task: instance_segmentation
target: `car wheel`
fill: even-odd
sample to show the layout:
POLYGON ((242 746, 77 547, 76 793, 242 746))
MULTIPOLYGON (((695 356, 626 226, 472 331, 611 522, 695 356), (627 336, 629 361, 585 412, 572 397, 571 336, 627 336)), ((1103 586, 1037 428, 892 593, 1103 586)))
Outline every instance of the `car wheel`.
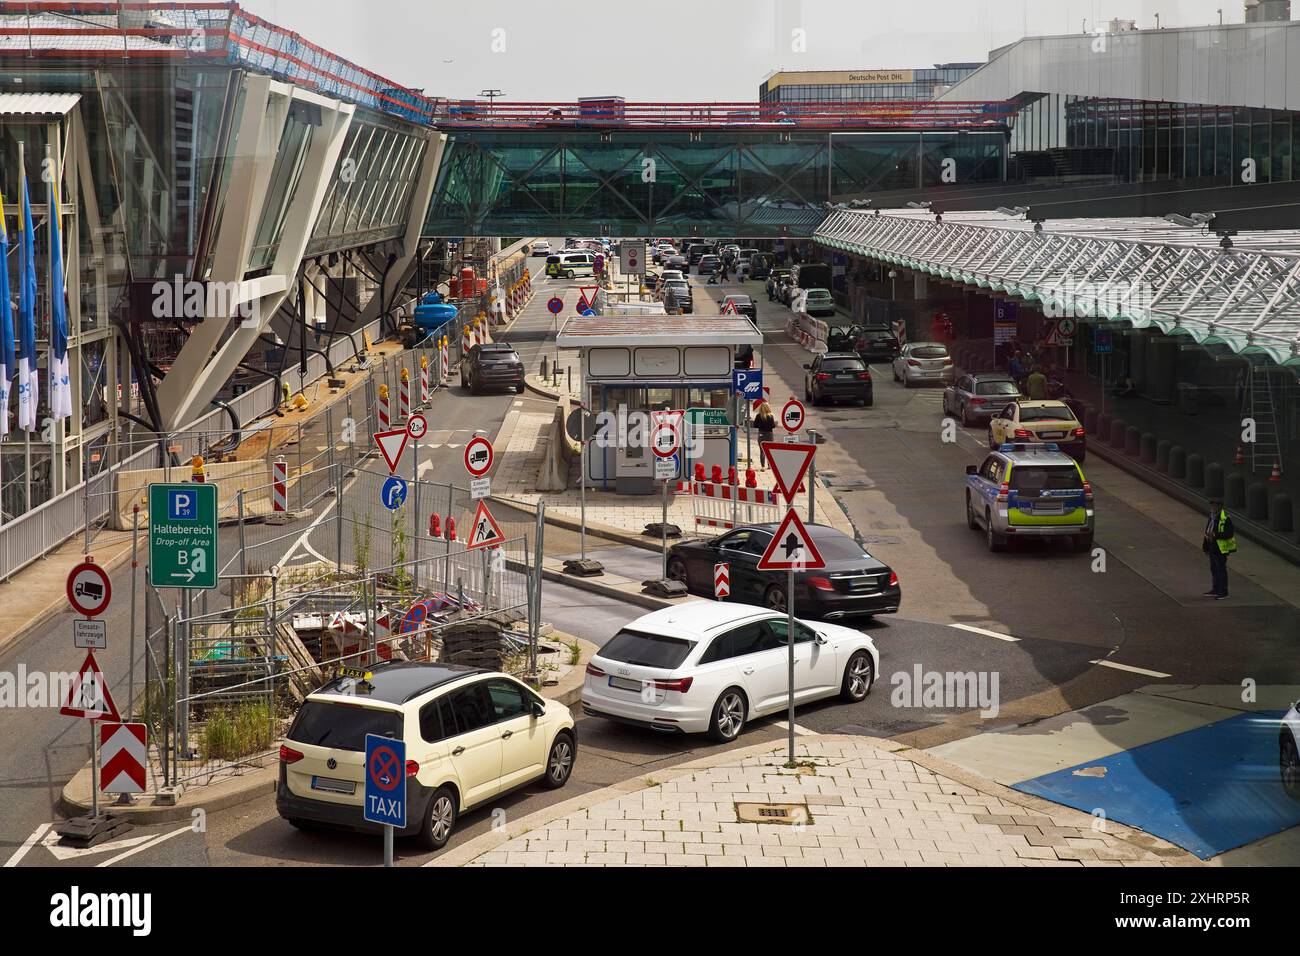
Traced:
POLYGON ((679 581, 684 585, 688 584, 688 577, 686 564, 681 558, 673 558, 669 560, 667 567, 667 577, 671 580, 679 581))
POLYGON ((419 836, 420 843, 428 850, 440 850, 447 842, 454 829, 458 815, 456 797, 448 787, 439 787, 432 795, 425 813, 424 825, 419 836))
POLYGON ((1075 458, 1076 462, 1080 463, 1084 463, 1086 458, 1086 451, 1081 451, 1075 458))
POLYGON ((990 426, 987 433, 987 444, 990 450, 996 450, 998 446, 995 442, 993 432, 990 426))
POLYGON ((787 599, 785 587, 779 584, 773 584, 767 588, 764 598, 766 606, 772 610, 785 612, 787 609, 787 599))
POLYGON ((1284 788, 1288 795, 1294 798, 1300 798, 1300 753, 1297 749, 1295 741, 1290 737, 1289 732, 1284 731, 1281 741, 1279 764, 1281 778, 1284 788))
POLYGON ((479 395, 481 390, 481 385, 474 376, 471 376, 469 384, 469 390, 472 395, 479 395))
POLYGON ((1094 536, 1091 532, 1087 534, 1074 539, 1075 550, 1082 552, 1091 552, 1094 544, 1094 536))
POLYGON ((969 529, 974 530, 978 530, 978 523, 972 505, 969 491, 967 491, 965 499, 966 521, 969 529))
POLYGON ((517 394, 523 394, 525 391, 525 385, 522 381, 514 387, 517 394))
POLYGON ((310 832, 320 829, 320 826, 314 822, 299 818, 286 818, 288 823, 296 829, 305 832, 310 832))
POLYGON ((989 551, 994 553, 1002 551, 1004 546, 1004 536, 994 533, 991 512, 986 510, 985 520, 986 522, 986 544, 989 551))
POLYGON ((573 736, 567 731, 560 731, 553 743, 547 759, 544 783, 550 789, 559 789, 565 785, 571 774, 576 756, 573 736))
POLYGON ((865 651, 858 651, 851 657, 846 666, 842 682, 841 697, 846 702, 859 702, 867 696, 874 679, 871 656, 865 651))
POLYGON ((719 696, 713 708, 708 733, 711 739, 725 743, 735 740, 743 728, 746 711, 746 703, 743 692, 738 687, 729 687, 719 696))
POLYGON ((962 408, 961 415, 961 421, 963 425, 968 427, 972 425, 973 421, 969 414, 969 409, 964 407, 962 408))
POLYGON ((809 389, 806 384, 804 392, 805 394, 805 401, 811 401, 811 393, 809 389))

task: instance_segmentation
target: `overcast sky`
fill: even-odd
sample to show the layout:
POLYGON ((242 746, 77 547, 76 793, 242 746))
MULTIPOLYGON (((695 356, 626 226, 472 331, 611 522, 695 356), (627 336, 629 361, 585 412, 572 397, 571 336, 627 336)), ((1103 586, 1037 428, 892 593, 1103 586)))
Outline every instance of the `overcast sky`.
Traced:
POLYGON ((246 9, 397 82, 438 96, 471 97, 488 88, 501 89, 508 100, 568 101, 580 96, 619 95, 635 101, 754 101, 763 76, 777 69, 917 68, 941 62, 983 61, 991 49, 1028 35, 1075 33, 1116 16, 1137 20, 1140 26, 1178 26, 1217 23, 1220 6, 1226 23, 1243 22, 1243 0, 776 0, 718 0, 580 3, 564 0, 242 0, 246 9), (804 30, 806 51, 792 52, 792 30, 804 30))

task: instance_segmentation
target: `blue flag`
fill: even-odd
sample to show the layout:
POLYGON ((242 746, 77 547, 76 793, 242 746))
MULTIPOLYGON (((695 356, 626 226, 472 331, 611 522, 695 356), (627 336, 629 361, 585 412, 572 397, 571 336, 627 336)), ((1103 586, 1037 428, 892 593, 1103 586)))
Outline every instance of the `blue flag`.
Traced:
POLYGON ((36 282, 34 229, 32 221, 28 184, 25 167, 21 171, 21 192, 19 258, 18 371, 18 427, 33 431, 37 429, 37 407, 39 391, 35 320, 37 287, 36 282))
POLYGON ((2 195, 0 198, 0 436, 9 432, 8 408, 10 385, 16 370, 16 361, 12 306, 10 298, 8 259, 9 248, 2 195))
POLYGON ((51 286, 50 353, 49 370, 51 415, 56 423, 69 417, 73 411, 67 348, 68 328, 60 222, 61 214, 56 174, 48 188, 51 258, 51 286))

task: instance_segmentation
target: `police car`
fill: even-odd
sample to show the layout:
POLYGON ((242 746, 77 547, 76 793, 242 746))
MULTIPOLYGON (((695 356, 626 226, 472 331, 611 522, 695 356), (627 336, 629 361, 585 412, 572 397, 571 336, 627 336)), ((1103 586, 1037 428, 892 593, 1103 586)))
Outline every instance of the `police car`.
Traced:
POLYGON ((1078 463, 1060 450, 1056 443, 1006 443, 993 450, 980 465, 967 465, 965 497, 966 519, 969 528, 984 531, 989 551, 1001 551, 1011 539, 1029 537, 1067 538, 1081 551, 1091 550, 1094 536, 1095 518, 1093 492, 1078 463))
POLYGON ((1280 771, 1282 782, 1288 794, 1292 797, 1300 799, 1300 700, 1294 702, 1284 716, 1280 730, 1280 771))

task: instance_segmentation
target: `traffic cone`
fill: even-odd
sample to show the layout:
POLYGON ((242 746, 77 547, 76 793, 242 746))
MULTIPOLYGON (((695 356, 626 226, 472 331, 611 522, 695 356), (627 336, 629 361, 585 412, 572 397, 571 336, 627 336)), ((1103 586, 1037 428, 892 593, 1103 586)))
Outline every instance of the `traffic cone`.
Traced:
POLYGON ((722 483, 722 471, 720 465, 713 465, 711 472, 711 480, 713 483, 720 484, 722 483))
POLYGON ((699 481, 703 481, 706 479, 705 466, 702 462, 696 462, 695 465, 694 476, 694 480, 699 481))
POLYGON ((1275 459, 1269 479, 1270 482, 1280 482, 1282 478, 1279 460, 1275 459))
POLYGON ((746 471, 745 488, 757 488, 757 478, 755 470, 753 467, 748 467, 746 471))
POLYGON ((1241 466, 1245 463, 1242 445, 1237 444, 1233 464, 1235 466, 1241 466))
POLYGON ((737 472, 735 466, 729 466, 728 472, 727 483, 733 486, 737 484, 737 472))
POLYGON ((457 541, 454 517, 448 514, 446 522, 447 540, 450 541, 457 541))
POLYGON ((437 513, 431 514, 429 529, 429 535, 434 538, 441 538, 441 524, 440 517, 437 513))

